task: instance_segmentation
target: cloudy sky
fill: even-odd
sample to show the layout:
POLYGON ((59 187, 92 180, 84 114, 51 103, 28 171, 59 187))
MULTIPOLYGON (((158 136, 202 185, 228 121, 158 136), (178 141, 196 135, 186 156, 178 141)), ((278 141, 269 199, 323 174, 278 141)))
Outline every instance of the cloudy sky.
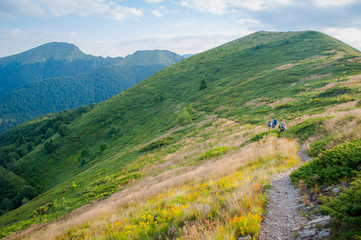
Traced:
POLYGON ((314 30, 321 31, 339 39, 361 50, 361 0, 0 0, 0 57, 6 56, 18 53, 48 42, 56 41, 74 43, 85 53, 100 56, 125 56, 137 50, 154 49, 166 49, 181 54, 198 53, 260 30, 283 31, 314 30))

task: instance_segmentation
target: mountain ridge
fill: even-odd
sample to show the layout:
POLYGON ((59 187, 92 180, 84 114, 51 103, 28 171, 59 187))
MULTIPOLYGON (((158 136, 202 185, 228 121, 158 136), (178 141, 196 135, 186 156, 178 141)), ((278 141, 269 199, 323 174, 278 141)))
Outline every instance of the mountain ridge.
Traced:
MULTIPOLYGON (((294 33, 269 33, 259 32, 186 59, 160 71, 133 87, 97 105, 67 125, 68 132, 62 135, 57 132, 16 162, 22 170, 18 174, 43 193, 39 197, 0 217, 0 223, 6 226, 1 234, 5 235, 27 227, 28 222, 15 220, 21 212, 22 219, 32 219, 31 224, 38 223, 45 217, 52 219, 98 199, 102 199, 136 184, 143 184, 141 190, 152 188, 146 199, 153 203, 160 199, 169 215, 142 203, 142 198, 137 199, 148 212, 143 212, 131 204, 121 205, 134 213, 134 219, 119 218, 119 223, 134 226, 136 238, 162 236, 166 234, 186 237, 193 226, 196 236, 203 237, 200 225, 215 221, 224 222, 223 231, 236 239, 246 234, 240 233, 240 226, 244 226, 245 231, 253 236, 257 236, 265 202, 262 189, 267 185, 271 173, 257 172, 252 179, 242 178, 255 169, 266 167, 278 171, 286 171, 297 163, 297 141, 315 141, 316 137, 328 131, 338 131, 339 127, 331 130, 327 127, 334 121, 357 121, 358 117, 353 113, 353 118, 346 119, 341 116, 359 110, 361 97, 360 86, 357 76, 361 75, 361 53, 322 33, 306 31, 294 33), (266 123, 273 116, 286 120, 289 131, 283 134, 265 128, 266 123), (141 229, 143 219, 148 213, 152 219, 157 218, 162 225, 153 222, 154 228, 141 229), (240 195, 235 190, 240 190, 247 180, 254 189, 240 195), (44 213, 36 215, 33 211, 49 205, 56 200, 56 204, 44 213), (197 169, 182 182, 178 176, 184 176, 191 169, 197 169), (181 195, 188 191, 202 194, 201 199, 193 195, 181 195), (228 186, 235 179, 241 179, 240 185, 228 186), (244 218, 255 224, 253 230, 246 224, 244 218), (153 189, 151 183, 169 187, 153 189), (205 88, 199 87, 203 79, 207 83, 205 88), (211 209, 205 214, 198 214, 203 209, 211 209), (343 114, 337 115, 336 108, 343 114), (232 199, 231 195, 241 197, 232 199), (257 201, 260 205, 251 205, 257 201)), ((101 237, 103 233, 85 219, 73 230, 60 230, 57 236, 86 238, 86 236, 101 237)), ((127 232, 117 232, 128 227, 113 227, 114 221, 101 225, 114 239, 127 232)), ((222 235, 220 228, 210 226, 214 238, 222 235)), ((341 134, 329 135, 336 142, 346 136, 341 134)), ((123 215, 121 208, 116 214, 123 215)))
POLYGON ((65 42, 50 42, 45 44, 44 44, 21 53, 16 54, 9 56, 0 58, 0 66, 5 66, 3 65, 14 63, 12 62, 18 63, 23 65, 26 64, 40 62, 44 62, 48 60, 56 61, 59 60, 66 60, 71 61, 77 59, 84 59, 89 60, 97 57, 90 55, 84 54, 78 47, 73 44, 65 42))

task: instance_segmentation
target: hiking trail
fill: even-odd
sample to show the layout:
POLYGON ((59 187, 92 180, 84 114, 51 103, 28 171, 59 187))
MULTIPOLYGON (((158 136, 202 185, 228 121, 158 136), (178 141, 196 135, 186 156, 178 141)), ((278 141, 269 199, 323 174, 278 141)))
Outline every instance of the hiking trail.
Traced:
MULTIPOLYGON (((302 199, 301 195, 291 182, 289 176, 295 169, 291 169, 288 171, 283 173, 279 173, 274 176, 271 181, 271 187, 267 192, 269 202, 267 207, 268 213, 266 214, 262 223, 261 230, 258 240, 283 240, 294 239, 292 230, 298 228, 301 223, 308 222, 306 218, 302 216, 299 210, 303 204, 300 200, 302 199)), ((301 147, 298 153, 302 162, 306 162, 312 159, 306 154, 305 150, 301 147)))

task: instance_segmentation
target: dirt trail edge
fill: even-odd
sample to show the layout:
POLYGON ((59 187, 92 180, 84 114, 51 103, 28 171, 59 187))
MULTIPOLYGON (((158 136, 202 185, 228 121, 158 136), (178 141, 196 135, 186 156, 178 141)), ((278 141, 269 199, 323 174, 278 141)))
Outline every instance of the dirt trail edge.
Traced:
MULTIPOLYGON (((276 174, 271 181, 271 188, 267 191, 268 199, 268 212, 263 219, 261 230, 258 240, 278 240, 295 239, 292 235, 292 229, 298 228, 300 223, 307 221, 298 210, 299 210, 302 205, 299 201, 301 197, 298 190, 293 185, 290 180, 289 176, 295 169, 290 169, 289 171, 282 173, 276 174)), ((311 160, 311 159, 301 147, 298 154, 303 162, 311 160)))

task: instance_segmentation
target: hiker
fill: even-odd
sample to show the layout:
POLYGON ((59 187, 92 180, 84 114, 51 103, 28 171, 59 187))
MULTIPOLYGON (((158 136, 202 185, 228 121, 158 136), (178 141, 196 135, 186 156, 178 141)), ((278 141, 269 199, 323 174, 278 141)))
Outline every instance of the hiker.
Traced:
POLYGON ((286 126, 284 122, 283 121, 282 119, 279 124, 279 126, 280 132, 284 132, 286 130, 286 126))
POLYGON ((273 117, 272 124, 272 129, 276 129, 274 128, 276 127, 278 122, 275 118, 276 117, 273 117))
POLYGON ((271 121, 268 121, 267 127, 270 128, 272 127, 271 121))

